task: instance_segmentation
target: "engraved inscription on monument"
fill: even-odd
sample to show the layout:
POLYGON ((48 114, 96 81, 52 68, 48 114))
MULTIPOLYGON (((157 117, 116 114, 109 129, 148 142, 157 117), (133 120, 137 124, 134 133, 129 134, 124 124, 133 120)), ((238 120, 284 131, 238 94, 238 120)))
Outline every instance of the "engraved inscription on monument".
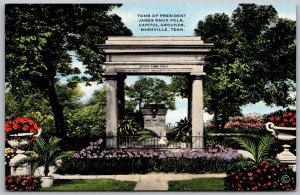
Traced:
POLYGON ((165 127, 166 123, 166 117, 167 109, 164 104, 145 104, 143 108, 141 108, 144 120, 144 127, 145 129, 149 129, 155 132, 157 135, 162 136, 166 136, 166 131, 165 127))
POLYGON ((116 68, 116 72, 122 73, 127 72, 125 73, 136 72, 141 72, 139 73, 146 72, 173 72, 171 73, 180 72, 189 72, 193 69, 191 68, 181 68, 183 67, 178 68, 170 67, 167 65, 141 65, 139 66, 127 68, 116 68))

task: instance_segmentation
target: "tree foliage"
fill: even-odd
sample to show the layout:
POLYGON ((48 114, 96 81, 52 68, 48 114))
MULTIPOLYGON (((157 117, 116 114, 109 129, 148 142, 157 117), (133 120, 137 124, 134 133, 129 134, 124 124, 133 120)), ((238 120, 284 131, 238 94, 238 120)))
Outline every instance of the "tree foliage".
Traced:
MULTIPOLYGON (((142 104, 151 103, 165 103, 167 107, 171 110, 175 110, 175 98, 174 94, 170 91, 170 86, 167 84, 162 80, 157 78, 145 77, 139 77, 137 81, 132 85, 126 87, 126 94, 130 99, 128 104, 130 105, 133 104, 135 108, 138 104, 139 108, 139 112, 142 105, 142 104)), ((133 107, 133 106, 129 106, 129 107, 133 107)))
POLYGON ((106 89, 103 89, 95 91, 92 97, 88 101, 88 102, 84 104, 80 107, 74 110, 70 110, 69 112, 67 123, 68 128, 67 133, 68 137, 98 137, 103 136, 105 132, 106 116, 106 89))
MULTIPOLYGON (((57 76, 67 76, 81 73, 79 69, 71 67, 71 51, 75 52, 77 58, 86 65, 86 71, 84 71, 92 77, 83 77, 84 81, 92 80, 102 82, 103 65, 104 56, 98 50, 95 44, 103 43, 107 36, 124 35, 132 35, 131 31, 125 27, 119 16, 109 13, 112 9, 121 5, 101 4, 64 4, 60 5, 48 4, 6 4, 5 23, 5 40, 6 46, 5 50, 6 82, 11 86, 16 89, 23 85, 24 81, 29 81, 32 88, 39 89, 41 93, 47 94, 54 117, 57 134, 63 137, 65 127, 63 109, 61 104, 58 99, 55 85, 59 77, 57 76)), ((77 75, 70 80, 69 84, 73 84, 81 79, 77 75)))
MULTIPOLYGON (((223 128, 229 116, 236 113, 240 113, 241 106, 262 101, 269 105, 274 104, 281 106, 286 106, 294 103, 294 99, 290 95, 292 91, 295 91, 296 73, 296 47, 295 43, 296 35, 296 29, 295 22, 287 19, 278 18, 277 12, 272 6, 249 4, 240 4, 230 17, 224 13, 218 13, 209 15, 203 20, 199 21, 194 35, 201 36, 205 42, 214 43, 214 49, 212 49, 205 59, 207 63, 203 68, 207 75, 204 80, 204 102, 206 111, 214 114, 215 118, 216 127, 219 128, 219 118, 221 118, 221 127, 223 128)), ((176 90, 184 95, 186 89, 182 87, 176 90)))
MULTIPOLYGON (((17 117, 22 116, 31 118, 35 120, 41 126, 43 133, 48 134, 54 135, 55 133, 54 117, 48 100, 44 93, 40 93, 40 91, 31 87, 29 83, 24 82, 17 90, 8 86, 5 95, 5 100, 6 120, 10 120, 17 117)), ((65 114, 65 119, 67 122, 74 112, 76 110, 84 105, 79 101, 83 94, 79 87, 71 88, 67 84, 63 84, 57 83, 56 86, 58 99, 64 109, 63 111, 65 114)), ((66 129, 70 128, 69 124, 66 124, 66 129)))

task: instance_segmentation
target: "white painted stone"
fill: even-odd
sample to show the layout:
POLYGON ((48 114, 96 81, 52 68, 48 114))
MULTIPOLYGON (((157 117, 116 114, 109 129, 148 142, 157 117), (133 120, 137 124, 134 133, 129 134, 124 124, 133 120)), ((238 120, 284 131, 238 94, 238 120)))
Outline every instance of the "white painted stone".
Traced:
POLYGON ((14 165, 15 167, 16 162, 17 162, 25 158, 27 158, 27 156, 21 153, 18 154, 11 159, 9 163, 11 173, 9 173, 13 176, 23 175, 21 176, 31 175, 31 164, 27 163, 26 163, 15 168, 14 165))
POLYGON ((41 178, 41 182, 42 180, 41 187, 44 188, 48 188, 53 186, 53 184, 54 178, 50 176, 48 177, 44 177, 46 176, 42 177, 41 178))
POLYGON ((192 143, 192 148, 204 148, 203 131, 203 91, 202 80, 201 76, 197 76, 193 79, 192 84, 192 110, 191 114, 192 122, 192 134, 193 138, 192 143))

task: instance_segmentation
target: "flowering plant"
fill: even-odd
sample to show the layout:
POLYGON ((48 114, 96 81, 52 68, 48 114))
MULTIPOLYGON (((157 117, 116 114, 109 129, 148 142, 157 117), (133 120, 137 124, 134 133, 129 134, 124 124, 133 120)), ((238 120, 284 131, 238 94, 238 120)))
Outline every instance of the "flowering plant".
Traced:
POLYGON ((28 176, 13 176, 9 175, 5 177, 5 186, 6 190, 11 191, 36 191, 40 189, 41 187, 41 181, 40 177, 28 176))
POLYGON ((275 126, 288 127, 296 127, 296 110, 295 110, 288 109, 284 111, 283 110, 279 110, 275 112, 265 115, 265 123, 270 122, 274 123, 275 126))
MULTIPOLYGON (((5 124, 6 141, 12 139, 13 136, 10 135, 16 135, 22 133, 29 133, 29 135, 33 135, 37 134, 40 130, 40 128, 38 124, 34 121, 31 119, 23 117, 18 117, 17 119, 9 121, 5 124)), ((18 139, 18 136, 14 136, 15 139, 18 139)), ((31 138, 34 139, 36 138, 31 138)))
POLYGON ((177 159, 177 160, 183 158, 187 159, 206 158, 210 159, 213 158, 218 158, 224 160, 228 160, 235 159, 239 157, 239 153, 235 150, 231 148, 227 148, 223 146, 219 145, 215 145, 211 147, 206 151, 198 150, 184 150, 175 152, 168 150, 155 150, 149 149, 145 150, 125 149, 117 149, 109 150, 103 149, 102 145, 103 141, 102 139, 95 142, 91 142, 89 146, 74 154, 73 158, 97 159, 118 159, 122 158, 126 159, 143 157, 144 158, 153 158, 164 159, 168 158, 177 159))
POLYGON ((282 164, 272 164, 268 161, 265 160, 256 165, 253 165, 242 169, 232 168, 227 171, 227 176, 224 183, 226 190, 235 191, 288 191, 295 190, 296 186, 296 173, 292 171, 293 170, 286 165, 282 164))
POLYGON ((228 122, 225 124, 225 128, 229 128, 235 130, 255 131, 259 131, 264 130, 265 126, 263 119, 263 117, 259 116, 252 116, 248 115, 250 116, 240 116, 230 117, 228 122))

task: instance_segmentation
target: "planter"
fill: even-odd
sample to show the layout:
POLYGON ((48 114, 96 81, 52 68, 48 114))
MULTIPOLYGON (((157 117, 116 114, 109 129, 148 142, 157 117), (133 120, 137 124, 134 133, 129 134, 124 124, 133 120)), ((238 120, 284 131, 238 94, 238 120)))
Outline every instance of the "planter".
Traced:
POLYGON ((43 176, 42 178, 41 176, 42 185, 41 183, 42 188, 48 188, 53 186, 54 177, 50 176, 43 176))
POLYGON ((277 139, 285 141, 291 141, 295 139, 296 139, 296 127, 283 127, 275 126, 274 123, 270 122, 269 121, 266 125, 267 130, 271 132, 277 139))
POLYGON ((285 142, 286 143, 282 146, 284 150, 281 153, 277 154, 277 158, 278 158, 280 162, 287 164, 291 167, 292 167, 295 172, 296 170, 296 156, 289 150, 291 147, 290 142, 296 139, 296 127, 283 127, 275 126, 274 123, 270 122, 269 121, 266 125, 267 130, 271 132, 275 137, 276 138, 285 142))
POLYGON ((12 139, 8 141, 8 144, 12 147, 16 149, 16 151, 17 155, 12 158, 9 163, 10 168, 12 177, 13 176, 22 175, 24 176, 27 175, 31 175, 31 165, 28 163, 23 164, 16 168, 14 167, 17 162, 28 156, 24 155, 25 151, 24 150, 29 143, 28 144, 28 139, 33 136, 36 137, 38 137, 41 133, 41 129, 40 131, 39 129, 38 134, 34 135, 31 133, 22 133, 10 135, 11 138, 12 136, 12 139), (18 139, 15 139, 15 137, 18 137, 18 139))

